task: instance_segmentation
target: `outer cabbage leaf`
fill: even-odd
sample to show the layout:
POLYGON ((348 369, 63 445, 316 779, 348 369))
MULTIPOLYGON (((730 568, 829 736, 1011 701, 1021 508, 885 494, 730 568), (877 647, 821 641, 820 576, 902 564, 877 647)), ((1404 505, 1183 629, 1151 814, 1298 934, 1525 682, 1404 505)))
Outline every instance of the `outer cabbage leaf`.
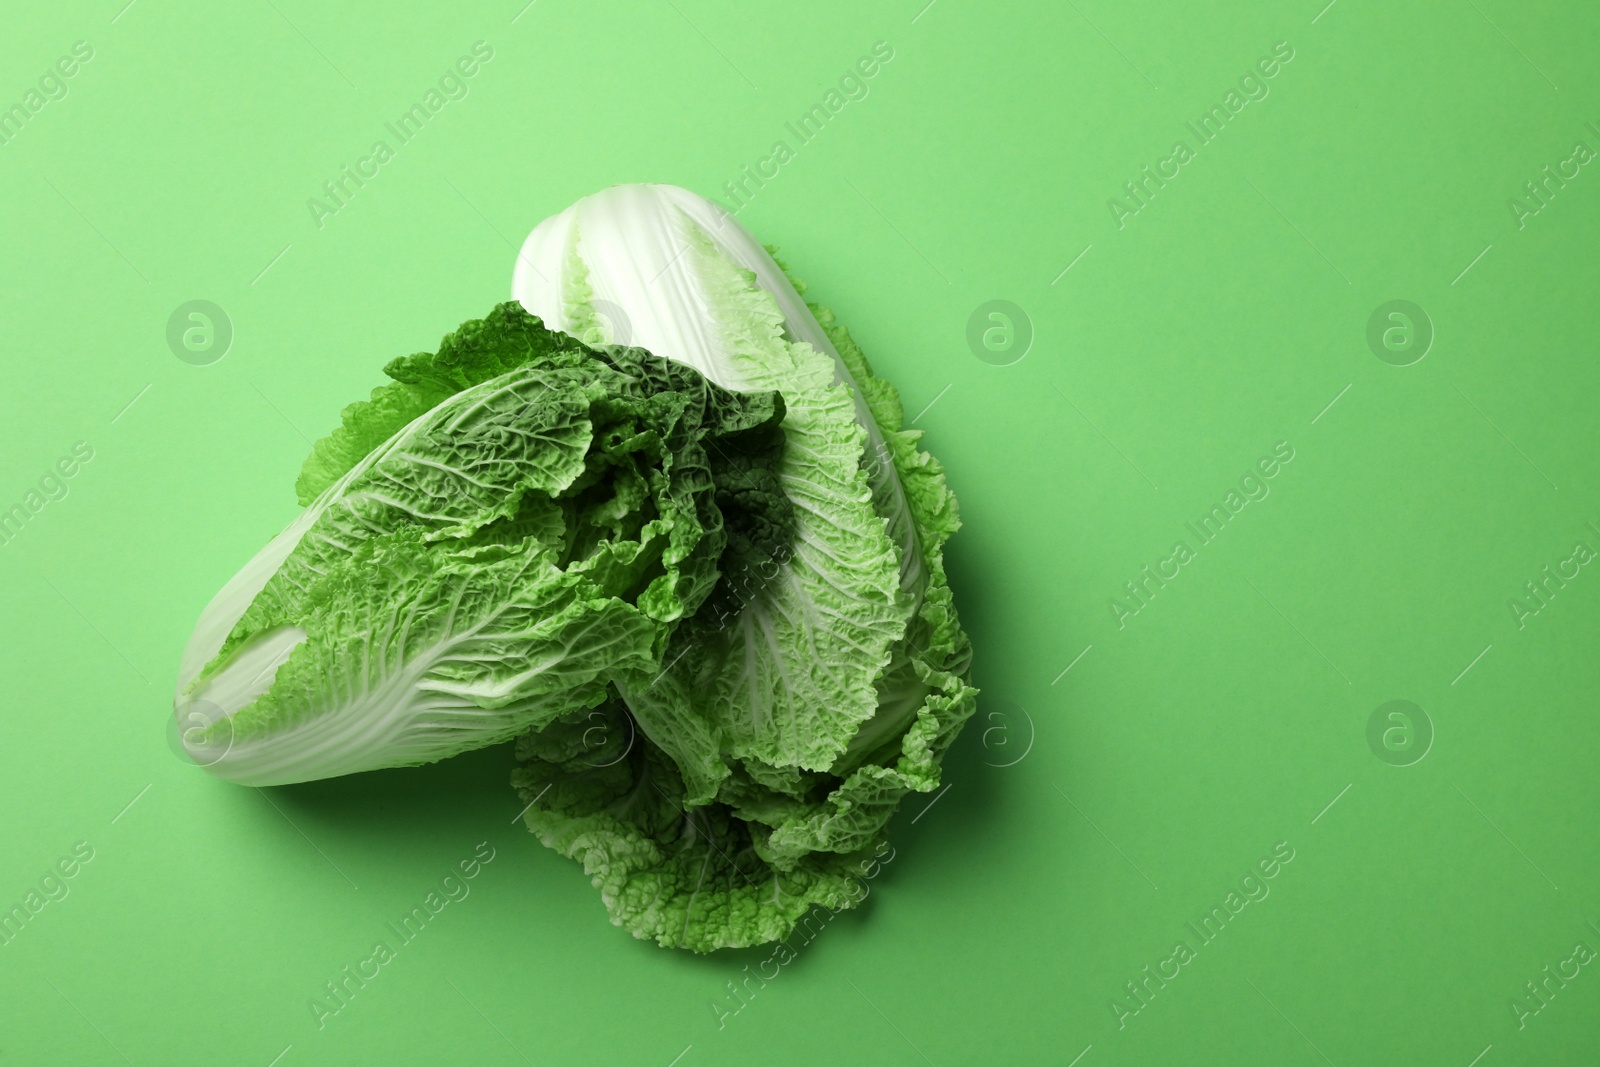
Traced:
POLYGON ((566 334, 553 331, 512 301, 498 305, 482 320, 469 320, 443 339, 437 353, 425 352, 392 360, 384 369, 392 381, 373 390, 369 399, 345 407, 340 427, 318 442, 305 462, 296 485, 300 505, 307 506, 389 437, 443 400, 465 388, 540 359, 556 360, 564 353, 584 353, 585 347, 566 334))
POLYGON ((864 857, 819 852, 783 871, 763 859, 757 839, 760 828, 736 816, 725 804, 687 805, 683 782, 672 759, 636 731, 626 706, 614 698, 592 711, 572 716, 518 739, 517 753, 522 765, 512 780, 530 806, 525 820, 545 845, 581 863, 615 922, 640 938, 703 952, 725 947, 759 944, 786 937, 801 918, 818 905, 837 910, 854 906, 861 898, 853 873, 864 857))

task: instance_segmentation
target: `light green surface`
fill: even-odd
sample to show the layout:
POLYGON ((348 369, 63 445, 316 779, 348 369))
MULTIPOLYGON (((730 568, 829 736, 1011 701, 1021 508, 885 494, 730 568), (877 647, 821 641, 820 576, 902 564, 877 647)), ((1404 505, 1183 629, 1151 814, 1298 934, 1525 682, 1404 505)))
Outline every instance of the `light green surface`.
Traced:
POLYGON ((1600 580, 1587 565, 1520 629, 1509 601, 1600 535, 1595 343, 1600 174, 1587 165, 1521 226, 1506 202, 1581 142, 1600 150, 1600 17, 1584 5, 1311 3, 1126 9, 1119 5, 805 5, 482 3, 436 13, 279 0, 235 8, 114 0, 0 15, 0 106, 10 106, 81 39, 95 54, 0 151, 0 510, 20 502, 78 441, 94 455, 0 552, 3 826, 0 905, 10 909, 81 841, 94 855, 0 952, 0 1063, 634 1063, 1447 1064, 1587 1064, 1600 1036, 1600 973, 1571 959, 1577 941, 1600 950, 1596 646, 1600 580), (205 600, 291 514, 301 458, 391 357, 421 349, 507 295, 514 245, 543 216, 614 181, 669 181, 713 195, 782 138, 794 155, 740 213, 851 327, 947 467, 967 522, 947 557, 987 700, 948 762, 949 792, 908 805, 865 909, 838 917, 736 1013, 724 984, 760 970, 765 950, 697 958, 635 942, 611 926, 582 873, 517 828, 504 748, 424 769, 259 792, 217 782, 172 757, 162 735, 179 649, 205 600), (480 39, 494 58, 321 229, 306 205, 480 39), (483 842, 495 858, 322 1029, 307 1004, 483 842), (224 307, 236 333, 225 359, 191 366, 167 349, 168 314, 193 298, 224 307), (996 367, 967 349, 967 316, 991 298, 1023 307, 1035 334, 1025 359, 996 367), (1436 336, 1421 362, 1393 367, 1367 348, 1368 316, 1396 298, 1425 308, 1436 336), (1391 699, 1420 705, 1436 733, 1422 761, 1394 767, 1368 748, 1368 718, 1391 699), (809 144, 786 129, 881 39, 894 56, 809 144), (1279 42, 1294 55, 1209 145, 1186 130, 1279 42), (1185 531, 1281 441, 1294 455, 1209 545, 1185 531), (1281 842, 1294 855, 1209 945, 1188 930, 1281 842), (1181 139, 1195 156, 1120 230, 1106 202, 1181 139), (1195 556, 1121 629, 1108 604, 1182 539, 1195 556), (1182 939, 1196 954, 1123 1028, 1111 1002, 1182 939), (1579 972, 1520 1028, 1510 1003, 1546 966, 1579 972))

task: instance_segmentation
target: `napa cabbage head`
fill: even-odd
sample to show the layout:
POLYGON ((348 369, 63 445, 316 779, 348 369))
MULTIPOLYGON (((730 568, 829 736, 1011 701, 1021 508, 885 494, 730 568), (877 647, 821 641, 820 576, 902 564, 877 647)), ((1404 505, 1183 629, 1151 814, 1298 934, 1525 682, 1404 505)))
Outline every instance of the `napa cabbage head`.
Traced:
POLYGON ((725 210, 680 188, 652 185, 607 188, 537 226, 519 253, 512 295, 538 317, 592 343, 625 340, 684 365, 731 391, 782 394, 784 445, 774 475, 795 510, 792 532, 780 549, 752 567, 724 566, 714 592, 668 636, 661 666, 620 670, 599 706, 563 716, 520 737, 515 785, 529 805, 523 818, 544 843, 582 862, 617 924, 642 937, 701 951, 780 939, 813 907, 846 908, 859 901, 859 870, 884 843, 888 821, 906 794, 936 789, 943 755, 973 708, 969 644, 956 619, 941 548, 959 523, 942 470, 905 427, 897 392, 873 373, 858 346, 827 309, 805 303, 800 284, 725 210))
POLYGON ((392 381, 344 411, 341 427, 317 445, 297 484, 304 510, 221 590, 204 612, 183 654, 174 708, 187 752, 217 776, 256 786, 296 782, 377 768, 425 763, 504 740, 603 702, 617 680, 660 671, 673 631, 707 600, 725 567, 756 566, 786 551, 794 512, 776 477, 785 404, 773 390, 731 392, 688 367, 631 347, 592 347, 548 328, 513 302, 447 336, 437 351, 394 360, 385 370, 392 381))

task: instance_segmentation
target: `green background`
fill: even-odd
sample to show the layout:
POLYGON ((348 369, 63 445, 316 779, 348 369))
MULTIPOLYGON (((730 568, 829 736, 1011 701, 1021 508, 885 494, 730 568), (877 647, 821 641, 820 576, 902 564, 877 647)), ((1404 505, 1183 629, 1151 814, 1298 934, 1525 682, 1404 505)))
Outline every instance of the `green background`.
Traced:
POLYGON ((0 107, 16 102, 80 39, 95 55, 0 151, 0 510, 20 502, 79 440, 95 455, 1 552, 0 908, 18 904, 79 841, 95 855, 0 953, 0 1062, 25 1064, 668 1063, 1573 1064, 1596 1062, 1600 977, 1591 963, 1519 1026, 1511 1000, 1600 935, 1596 649, 1600 579, 1586 566, 1521 626, 1510 602, 1581 543, 1600 549, 1595 346, 1600 174, 1587 165, 1521 226, 1507 202, 1582 142, 1600 149, 1600 15, 1590 6, 1481 0, 1183 5, 906 3, 474 2, 438 10, 266 0, 236 6, 105 0, 0 15, 0 107), (295 511, 292 482, 308 447, 396 356, 421 349, 507 295, 515 245, 540 218, 616 181, 671 181, 713 196, 781 139, 795 154, 740 213, 850 326, 947 469, 966 520, 947 557, 985 697, 948 762, 948 793, 910 798, 865 908, 840 917, 741 1007, 724 989, 767 950, 696 957, 637 942, 612 926, 582 872, 518 828, 506 747, 423 768, 260 792, 221 783, 173 758, 163 735, 180 646, 208 597, 295 511), (496 857, 423 933, 320 1030, 307 1003, 483 841, 496 857), (306 205, 480 39, 495 51, 468 86, 320 229, 306 205), (1126 991, 1281 842, 1295 858, 1136 1015, 1126 991), (168 315, 193 298, 220 304, 236 334, 220 362, 183 363, 164 340, 168 315), (1394 298, 1420 304, 1436 333, 1425 359, 1396 367, 1368 347, 1368 317, 1394 298), (999 367, 968 348, 968 316, 992 298, 1020 305, 1034 335, 1024 359, 999 367), (808 145, 786 129, 881 39, 895 55, 808 145), (1281 441, 1295 456, 1209 545, 1185 531, 1281 441), (1294 56, 1207 146, 1186 130, 1280 41, 1294 56), (1120 229, 1107 202, 1183 139, 1197 154, 1120 229), (1121 625, 1110 603, 1182 538, 1196 556, 1121 625), (1366 732, 1375 708, 1397 698, 1420 706, 1408 749, 1381 760, 1366 732))

